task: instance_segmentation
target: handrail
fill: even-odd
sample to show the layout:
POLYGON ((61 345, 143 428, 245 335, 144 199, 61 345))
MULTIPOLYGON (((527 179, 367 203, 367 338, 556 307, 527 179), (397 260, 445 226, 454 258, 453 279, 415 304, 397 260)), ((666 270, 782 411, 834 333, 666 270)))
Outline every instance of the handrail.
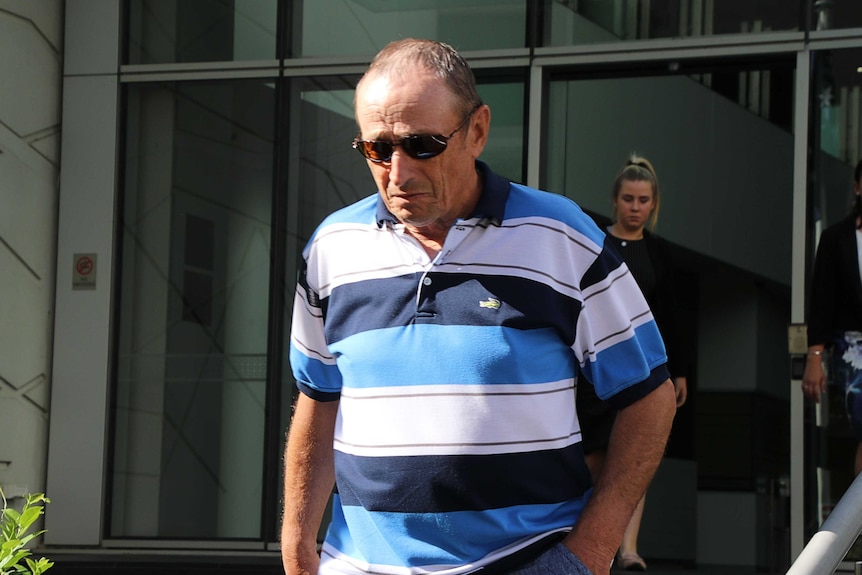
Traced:
POLYGON ((786 575, 824 575, 833 574, 862 530, 862 474, 859 474, 835 506, 819 530, 811 539, 788 570, 786 575))

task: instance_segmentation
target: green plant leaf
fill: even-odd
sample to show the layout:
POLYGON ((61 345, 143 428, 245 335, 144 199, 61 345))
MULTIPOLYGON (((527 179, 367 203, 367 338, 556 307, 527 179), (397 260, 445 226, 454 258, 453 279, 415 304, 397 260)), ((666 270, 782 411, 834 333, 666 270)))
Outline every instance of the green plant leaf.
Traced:
POLYGON ((42 514, 42 507, 38 506, 34 507, 25 504, 25 506, 19 518, 20 528, 25 531, 29 529, 32 525, 42 514))
POLYGON ((44 505, 51 501, 43 494, 39 493, 26 495, 24 503, 20 512, 10 507, 1 488, 0 490, 0 501, 2 505, 0 512, 0 575, 10 575, 14 573, 29 575, 40 575, 53 566, 53 562, 43 557, 38 560, 34 560, 29 557, 33 554, 26 547, 33 539, 44 533, 44 530, 28 533, 33 525, 44 512, 44 505))

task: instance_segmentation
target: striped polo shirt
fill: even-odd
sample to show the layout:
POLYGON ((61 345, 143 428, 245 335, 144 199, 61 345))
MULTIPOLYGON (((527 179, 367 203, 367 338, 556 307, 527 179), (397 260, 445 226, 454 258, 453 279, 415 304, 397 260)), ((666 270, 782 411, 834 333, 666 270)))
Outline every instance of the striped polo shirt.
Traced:
POLYGON ((456 221, 434 259, 396 221, 376 194, 332 214, 318 228, 306 247, 293 313, 290 359, 299 390, 317 401, 339 401, 334 442, 337 490, 332 519, 323 547, 320 573, 358 574, 465 573, 513 553, 550 534, 572 528, 592 486, 580 446, 581 433, 574 402, 577 365, 602 398, 621 408, 643 397, 667 379, 665 349, 648 306, 628 269, 606 242, 605 234, 568 198, 508 182, 477 161, 485 186, 473 216, 456 221))

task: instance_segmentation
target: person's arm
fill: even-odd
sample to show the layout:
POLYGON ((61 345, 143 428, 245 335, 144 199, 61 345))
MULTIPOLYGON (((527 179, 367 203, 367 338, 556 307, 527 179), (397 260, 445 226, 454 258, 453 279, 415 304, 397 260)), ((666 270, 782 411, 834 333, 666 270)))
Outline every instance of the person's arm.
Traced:
POLYGON ((820 344, 809 345, 803 377, 802 388, 805 398, 815 402, 820 402, 821 395, 826 391, 826 379, 822 364, 824 350, 825 346, 820 344))
POLYGON ((676 399, 676 408, 682 407, 685 403, 687 399, 687 377, 672 377, 672 381, 674 386, 676 399))
POLYGON ((334 485, 334 463, 333 440, 338 401, 318 402, 301 393, 297 400, 285 450, 284 499, 281 538, 281 548, 283 565, 286 575, 314 575, 318 572, 319 560, 316 545, 317 534, 334 485))
POLYGON ((594 575, 607 575, 631 515, 653 476, 663 456, 676 408, 675 394, 672 382, 667 380, 648 395, 619 411, 614 424, 604 466, 586 507, 564 543, 594 575))

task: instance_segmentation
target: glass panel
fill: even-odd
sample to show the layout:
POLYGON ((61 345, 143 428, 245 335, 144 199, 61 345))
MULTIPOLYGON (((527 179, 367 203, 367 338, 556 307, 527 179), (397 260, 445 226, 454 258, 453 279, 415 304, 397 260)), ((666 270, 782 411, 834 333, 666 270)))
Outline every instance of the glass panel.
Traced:
POLYGON ((372 56, 390 41, 406 37, 431 38, 449 43, 460 51, 482 50, 525 47, 527 0, 403 0, 396 2, 389 0, 306 0, 295 2, 294 20, 302 26, 297 32, 292 52, 294 57, 361 55, 372 56))
POLYGON ((127 97, 125 185, 122 202, 119 319, 110 537, 259 538, 261 522, 270 233, 273 163, 274 85, 258 79, 229 82, 129 85, 127 97))
POLYGON ((544 0, 545 46, 557 46, 658 38, 673 38, 776 31, 800 30, 800 2, 777 2, 770 0, 544 0))
POLYGON ((277 0, 234 0, 226 2, 214 2, 207 0, 129 0, 127 8, 126 56, 123 63, 130 64, 181 63, 221 61, 267 60, 276 59, 277 0))
MULTIPOLYGON (((811 203, 813 210, 809 215, 812 255, 817 248, 822 231, 845 218, 849 214, 855 198, 853 187, 855 165, 862 160, 862 58, 862 47, 853 49, 815 52, 812 94, 812 112, 814 119, 812 134, 812 147, 820 152, 812 156, 811 203)), ((853 399, 853 392, 845 392, 845 382, 848 378, 840 377, 836 369, 839 353, 823 362, 827 369, 827 393, 820 405, 819 417, 810 419, 822 425, 821 436, 826 439, 817 443, 813 460, 819 463, 815 500, 811 501, 814 516, 809 524, 821 525, 855 477, 854 461, 858 440, 851 427, 845 407, 845 399, 853 399)), ((845 561, 862 561, 862 540, 857 540, 848 553, 845 561)), ((842 302, 838 306, 850 305, 842 302)))
POLYGON ((638 546, 644 556, 704 561, 697 541, 721 541, 716 557, 744 561, 739 548, 757 549, 758 569, 783 573, 775 566, 760 563, 789 556, 789 548, 782 552, 780 516, 780 492, 765 486, 779 485, 789 470, 789 418, 786 328, 790 318, 791 235, 794 139, 786 125, 765 119, 763 108, 792 110, 793 89, 774 90, 773 98, 739 98, 738 90, 711 90, 705 80, 730 82, 730 78, 781 77, 793 75, 782 67, 756 70, 724 62, 721 67, 705 68, 696 75, 571 80, 552 76, 549 87, 543 188, 571 197, 603 224, 609 224, 612 213, 612 187, 615 176, 633 151, 651 160, 660 181, 660 214, 656 232, 667 241, 665 252, 673 259, 675 300, 680 309, 682 338, 694 353, 688 377, 688 401, 678 410, 667 455, 647 497, 638 546), (734 530, 724 529, 727 509, 745 510, 745 519, 736 521, 734 530), (672 514, 668 509, 696 509, 698 513, 672 514), (733 358, 733 377, 727 377, 728 358, 733 358), (761 111, 754 114, 750 102, 761 102, 761 111), (686 460, 692 452, 696 465, 686 460))
POLYGON ((817 0, 812 3, 814 11, 813 28, 816 30, 824 30, 842 28, 851 28, 862 27, 862 11, 859 6, 858 0, 817 0))
MULTIPOLYGON (((754 115, 749 100, 731 99, 704 84, 705 78, 713 82, 722 77, 750 78, 754 71, 739 67, 739 71, 673 76, 551 82, 548 117, 556 119, 548 123, 548 154, 545 175, 547 189, 569 195, 586 208, 609 217, 611 213, 611 181, 630 153, 637 152, 654 162, 662 185, 660 233, 690 248, 790 286, 790 230, 782 222, 790 221, 789 195, 792 189, 792 136, 787 129, 789 111, 778 116, 783 120, 774 124, 762 118, 764 107, 772 114, 792 109, 792 90, 765 90, 776 99, 757 98, 762 112, 754 115), (763 213, 770 213, 776 228, 763 223, 763 213)), ((759 71, 760 77, 785 78, 780 85, 792 84, 792 73, 779 68, 759 71)))
POLYGON ((487 103, 491 109, 491 127, 488 141, 480 159, 485 162, 497 173, 515 182, 524 183, 525 158, 524 149, 526 119, 524 119, 526 80, 514 81, 510 78, 484 82, 482 71, 477 71, 478 90, 483 102, 487 103))

